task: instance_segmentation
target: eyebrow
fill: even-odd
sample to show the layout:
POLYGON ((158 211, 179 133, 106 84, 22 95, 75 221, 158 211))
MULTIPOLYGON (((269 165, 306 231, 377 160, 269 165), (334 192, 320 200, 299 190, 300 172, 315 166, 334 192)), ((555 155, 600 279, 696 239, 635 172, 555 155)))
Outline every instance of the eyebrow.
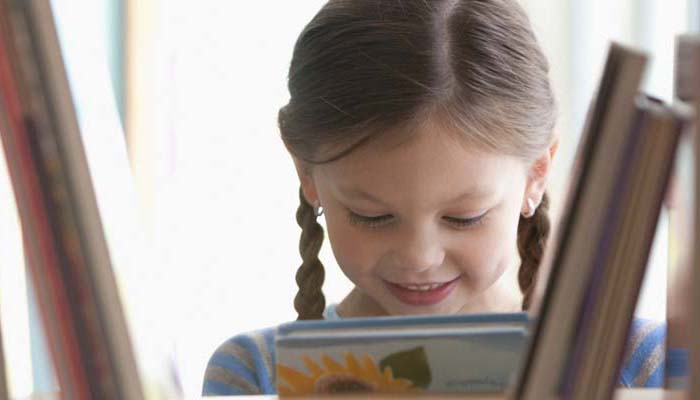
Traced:
MULTIPOLYGON (((345 196, 351 197, 357 199, 362 199, 366 200, 382 205, 387 206, 387 203, 375 196, 367 192, 363 191, 359 189, 351 189, 349 190, 340 190, 347 195, 345 196)), ((468 199, 476 199, 485 197, 490 193, 480 188, 476 188, 476 190, 471 190, 463 193, 457 196, 451 200, 446 202, 446 204, 450 204, 459 202, 468 199)))

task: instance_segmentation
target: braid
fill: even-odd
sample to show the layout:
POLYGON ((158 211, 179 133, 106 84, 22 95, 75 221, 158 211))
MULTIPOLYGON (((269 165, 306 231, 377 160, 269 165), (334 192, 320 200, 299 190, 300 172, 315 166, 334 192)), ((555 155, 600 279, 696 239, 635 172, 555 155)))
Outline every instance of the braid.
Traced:
POLYGON ((532 294, 535 284, 536 275, 542 259, 545 247, 550 231, 550 222, 548 214, 549 208, 549 201, 548 196, 545 192, 541 203, 533 216, 529 218, 525 218, 521 216, 518 231, 517 245, 521 259, 521 264, 518 274, 519 285, 523 295, 522 309, 527 310, 530 306, 532 294))
POLYGON ((298 314, 297 320, 322 319, 322 314, 325 307, 325 300, 322 290, 322 286, 324 279, 324 268, 318 257, 324 237, 323 227, 317 222, 313 207, 304 198, 302 190, 299 190, 300 204, 296 214, 297 223, 302 228, 299 249, 303 261, 296 274, 296 281, 299 288, 294 300, 294 306, 298 314))

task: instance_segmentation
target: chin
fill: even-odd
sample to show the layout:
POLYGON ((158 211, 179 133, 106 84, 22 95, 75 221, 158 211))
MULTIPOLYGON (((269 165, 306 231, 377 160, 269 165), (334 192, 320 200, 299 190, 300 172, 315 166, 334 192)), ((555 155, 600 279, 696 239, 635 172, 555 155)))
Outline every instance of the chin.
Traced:
POLYGON ((442 315, 457 314, 461 308, 453 305, 441 304, 429 306, 414 306, 402 304, 394 305, 386 308, 389 312, 390 315, 400 316, 421 315, 442 315))

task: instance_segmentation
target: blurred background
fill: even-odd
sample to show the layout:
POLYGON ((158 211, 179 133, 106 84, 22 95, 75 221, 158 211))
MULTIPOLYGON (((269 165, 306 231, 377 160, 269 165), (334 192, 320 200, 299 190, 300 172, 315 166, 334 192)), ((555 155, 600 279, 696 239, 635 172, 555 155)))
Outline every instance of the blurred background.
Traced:
MULTIPOLYGON (((296 290, 294 275, 300 261, 297 249, 300 231, 295 222, 298 182, 292 163, 281 142, 276 125, 277 110, 287 102, 286 76, 294 42, 304 26, 325 2, 320 0, 251 2, 159 0, 51 0, 61 40, 111 252, 143 375, 148 383, 191 396, 198 396, 207 359, 219 343, 237 333, 274 325, 296 318, 292 303, 296 290)), ((672 99, 674 36, 682 32, 696 32, 700 23, 700 0, 522 0, 551 65, 551 76, 561 111, 557 130, 562 140, 551 184, 555 209, 561 199, 586 112, 611 40, 641 48, 652 54, 643 89, 666 100, 672 99)), ((20 230, 4 158, 0 164, 0 307, 11 393, 19 397, 51 390, 55 385, 45 348, 32 291, 25 274, 20 230)), ((663 214, 637 314, 654 319, 664 319, 669 240, 667 214, 663 214)), ((324 290, 328 302, 338 302, 351 288, 341 273, 326 242, 320 256, 328 271, 324 290)))

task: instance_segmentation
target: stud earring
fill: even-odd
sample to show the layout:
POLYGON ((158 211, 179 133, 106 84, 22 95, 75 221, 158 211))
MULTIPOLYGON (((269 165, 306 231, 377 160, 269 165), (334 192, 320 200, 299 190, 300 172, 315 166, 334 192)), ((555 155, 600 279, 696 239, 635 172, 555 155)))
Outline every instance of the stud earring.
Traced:
POLYGON ((313 207, 315 216, 318 217, 322 215, 323 215, 324 211, 323 207, 321 206, 319 202, 315 202, 314 206, 313 207))

